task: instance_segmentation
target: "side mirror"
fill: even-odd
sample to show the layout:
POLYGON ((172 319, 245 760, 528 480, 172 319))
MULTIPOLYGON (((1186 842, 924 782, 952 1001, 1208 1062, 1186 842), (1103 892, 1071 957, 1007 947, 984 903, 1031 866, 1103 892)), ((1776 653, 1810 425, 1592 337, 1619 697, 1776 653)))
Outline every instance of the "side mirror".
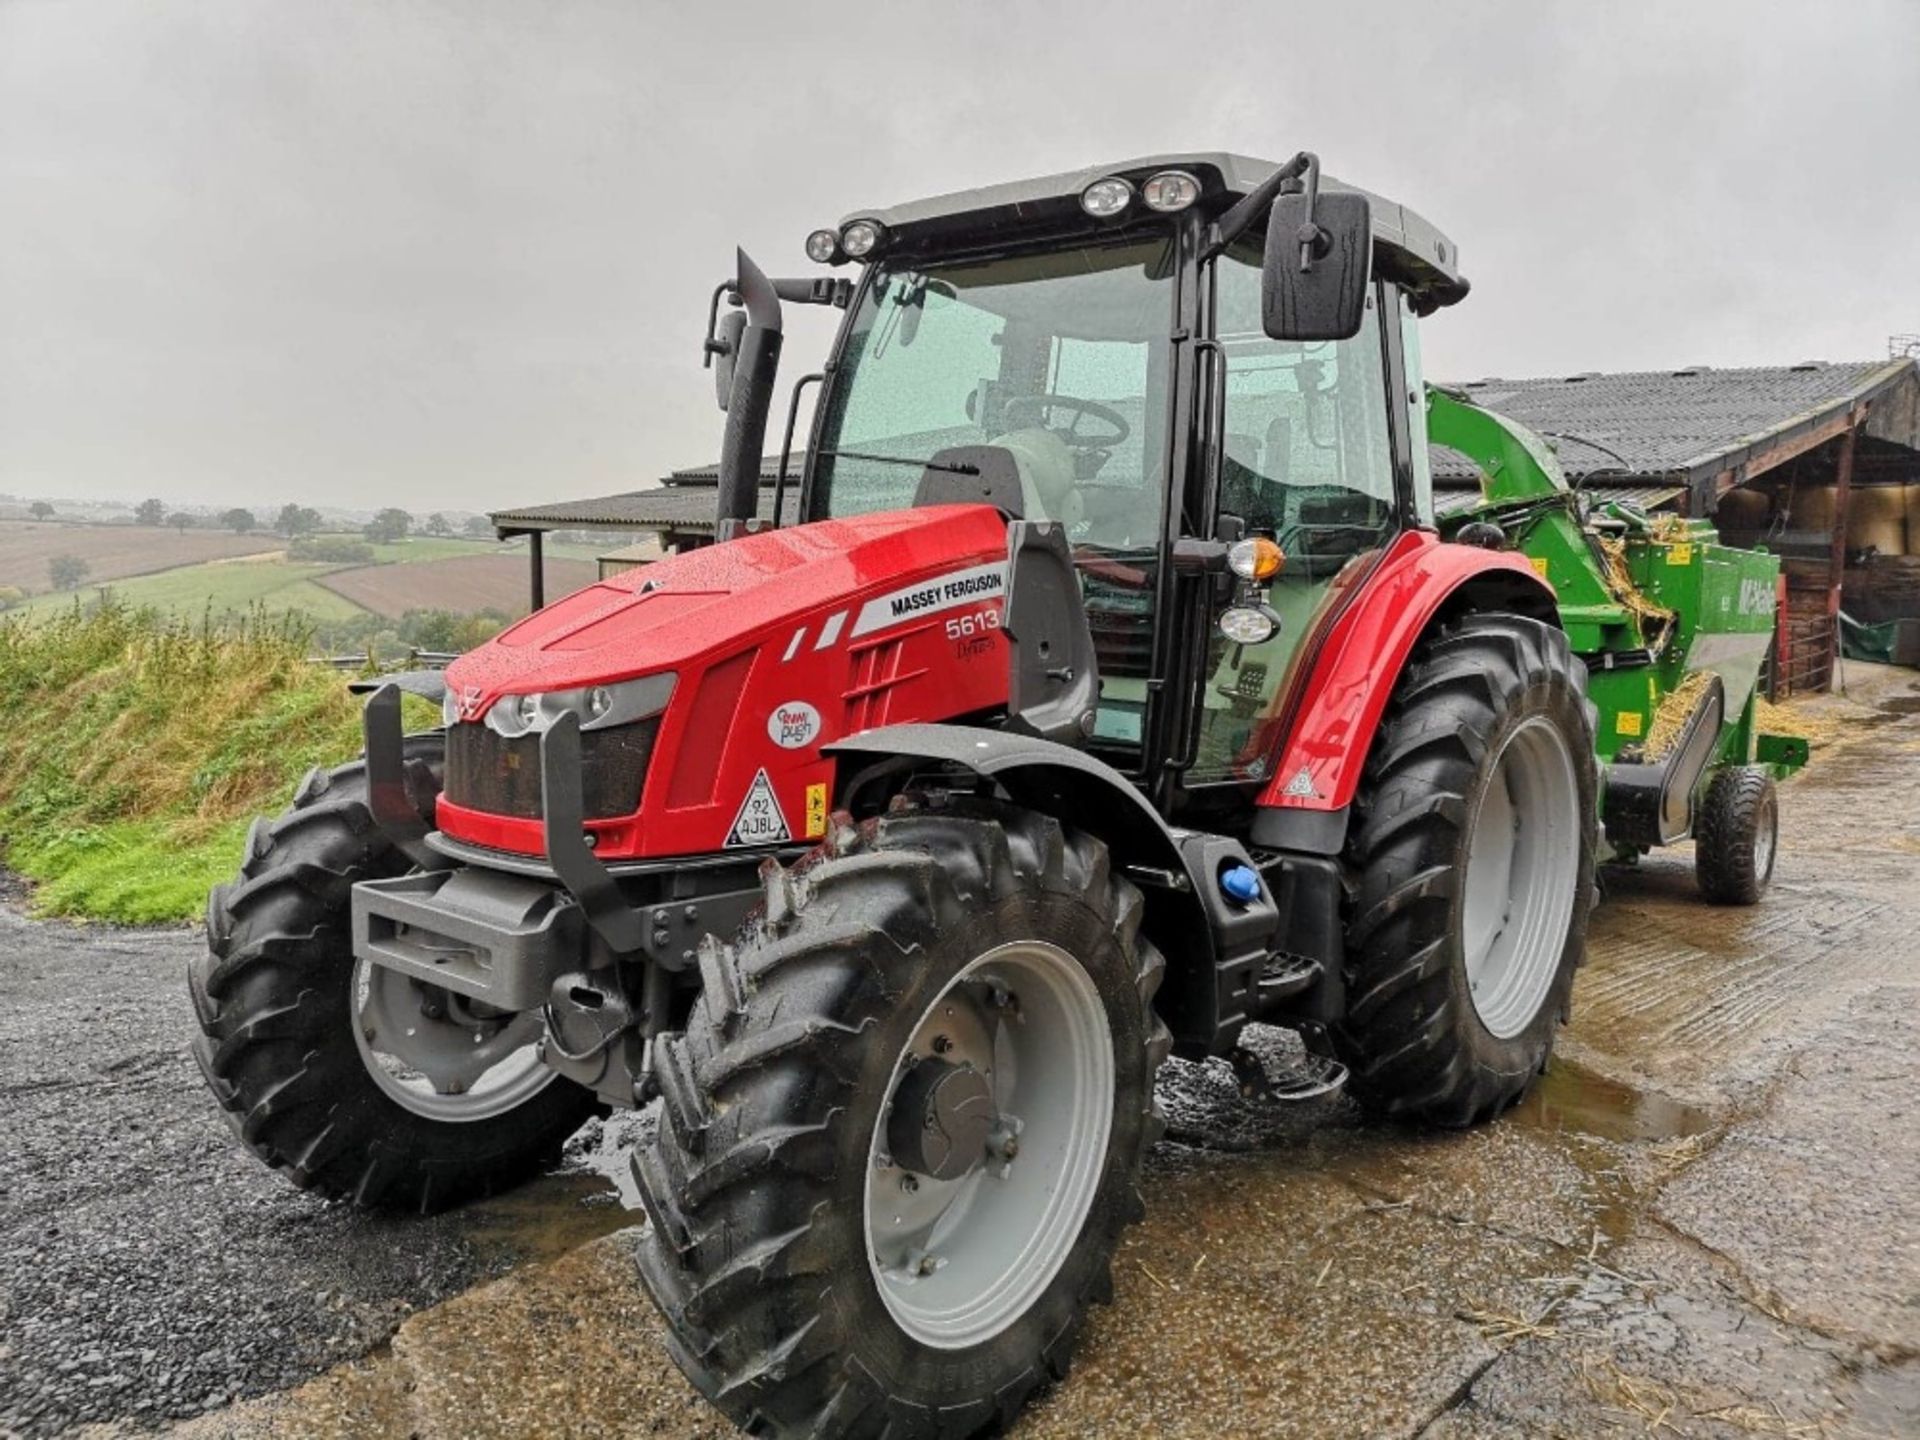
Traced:
POLYGON ((728 410, 732 393, 736 362, 740 349, 741 340, 748 322, 746 311, 737 308, 729 311, 719 321, 717 339, 708 343, 714 360, 713 369, 715 379, 718 408, 724 413, 728 410))
POLYGON ((1269 339, 1322 342, 1351 338, 1361 329, 1371 274, 1370 204, 1364 195, 1348 192, 1318 194, 1288 193, 1275 197, 1268 218, 1262 277, 1263 328, 1269 339))

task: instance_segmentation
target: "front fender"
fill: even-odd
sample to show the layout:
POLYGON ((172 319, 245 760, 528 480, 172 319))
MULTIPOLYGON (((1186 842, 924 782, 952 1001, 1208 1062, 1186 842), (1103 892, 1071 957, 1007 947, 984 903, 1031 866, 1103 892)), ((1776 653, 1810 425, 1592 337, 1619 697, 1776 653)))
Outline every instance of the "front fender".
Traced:
MULTIPOLYGON (((1395 686, 1416 644, 1432 625, 1464 609, 1504 609, 1559 624, 1555 594, 1522 555, 1443 541, 1431 532, 1411 531, 1399 537, 1361 592, 1334 621, 1310 668, 1268 783, 1258 802, 1265 812, 1344 812, 1354 799, 1369 750, 1395 686)), ((1284 831, 1300 830, 1299 824, 1287 823, 1284 831)))
POLYGON ((1233 903, 1223 896, 1218 878, 1224 869, 1253 863, 1237 839, 1171 829, 1131 781, 1094 756, 1038 736, 953 725, 903 724, 859 733, 822 748, 840 762, 842 799, 878 766, 956 766, 995 783, 1016 804, 1054 817, 1105 841, 1115 866, 1141 887, 1147 901, 1142 930, 1166 958, 1169 970, 1154 1002, 1184 1055, 1222 1054, 1246 1022, 1260 967, 1271 949, 1281 917, 1273 895, 1264 892, 1252 903, 1233 903))
POLYGON ((1000 785, 1016 804, 1062 818, 1103 839, 1123 863, 1183 872, 1179 847, 1158 812, 1135 786, 1105 762, 1067 745, 1029 734, 945 724, 900 724, 861 732, 822 747, 822 753, 866 765, 892 759, 958 766, 1000 785))

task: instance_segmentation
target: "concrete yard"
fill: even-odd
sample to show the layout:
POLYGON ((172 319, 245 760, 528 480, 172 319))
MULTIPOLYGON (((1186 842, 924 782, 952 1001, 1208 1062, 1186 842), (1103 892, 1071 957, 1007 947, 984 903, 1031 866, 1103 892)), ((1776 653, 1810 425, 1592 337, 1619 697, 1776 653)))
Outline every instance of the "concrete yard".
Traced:
MULTIPOLYGON (((1893 1437, 1920 1433, 1920 699, 1920 676, 1849 666, 1853 693, 1797 708, 1824 733, 1812 769, 1782 789, 1782 847, 1774 888, 1755 910, 1716 910, 1697 899, 1685 849, 1612 873, 1554 1071, 1518 1113, 1475 1133, 1434 1135, 1366 1125, 1343 1099, 1286 1108, 1243 1102, 1225 1066, 1170 1066, 1163 1087, 1173 1130, 1148 1163, 1148 1216, 1117 1257, 1115 1304, 1094 1314, 1072 1376, 1028 1411, 1016 1435, 1375 1436, 1505 1440, 1526 1436, 1893 1437)), ((116 931, 30 922, 12 909, 0 926, 0 1435, 119 1434, 171 1425, 190 1437, 332 1434, 720 1436, 731 1432, 672 1369, 629 1259, 637 1219, 611 1176, 640 1116, 588 1128, 568 1169, 508 1198, 431 1220, 367 1217, 299 1195, 236 1148, 185 1052, 191 1023, 182 974, 197 933, 116 931)))

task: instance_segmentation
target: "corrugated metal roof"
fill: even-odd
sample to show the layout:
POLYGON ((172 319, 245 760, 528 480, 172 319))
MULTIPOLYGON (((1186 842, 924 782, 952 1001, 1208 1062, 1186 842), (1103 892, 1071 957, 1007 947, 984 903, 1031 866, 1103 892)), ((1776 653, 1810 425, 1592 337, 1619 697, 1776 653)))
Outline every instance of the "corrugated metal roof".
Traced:
MULTIPOLYGON (((518 531, 594 528, 710 533, 715 527, 716 487, 696 484, 656 488, 597 498, 495 512, 489 516, 497 530, 518 531)), ((790 484, 783 499, 783 522, 790 523, 798 516, 798 485, 790 484)), ((759 496, 759 515, 762 520, 772 518, 772 487, 762 487, 759 496)))
MULTIPOLYGON (((1813 362, 1787 367, 1717 369, 1700 365, 1668 371, 1578 375, 1556 378, 1480 380, 1454 386, 1476 404, 1535 430, 1553 442, 1569 480, 1604 475, 1698 479, 1744 461, 1763 460, 1767 446, 1787 440, 1896 385, 1920 383, 1920 366, 1910 359, 1836 363, 1813 362)), ((1436 479, 1471 479, 1475 473, 1463 458, 1435 448, 1436 479)))
MULTIPOLYGON (((498 530, 517 531, 595 528, 638 530, 674 530, 708 533, 714 529, 717 500, 717 464, 671 472, 663 485, 602 497, 520 507, 490 513, 489 518, 498 530)), ((772 518, 772 490, 778 470, 779 456, 763 458, 759 512, 762 519, 772 518)), ((797 465, 789 475, 783 503, 783 520, 790 523, 798 514, 799 478, 797 465)))
MULTIPOLYGON (((1601 501, 1618 501, 1632 504, 1649 511, 1677 500, 1687 493, 1686 487, 1674 484, 1616 484, 1596 480, 1581 486, 1582 491, 1601 501)), ((1482 498, 1476 485, 1472 488, 1436 489, 1435 508, 1438 515, 1443 518, 1466 511, 1482 498)))

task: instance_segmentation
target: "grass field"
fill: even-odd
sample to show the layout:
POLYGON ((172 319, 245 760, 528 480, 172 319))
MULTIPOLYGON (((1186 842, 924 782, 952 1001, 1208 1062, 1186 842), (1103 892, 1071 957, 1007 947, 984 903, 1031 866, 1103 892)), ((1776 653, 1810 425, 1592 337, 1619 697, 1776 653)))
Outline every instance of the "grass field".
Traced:
MULTIPOLYGON (((526 545, 451 537, 425 537, 374 545, 372 566, 288 561, 282 538, 122 527, 0 522, 0 584, 20 584, 5 578, 9 562, 22 577, 38 571, 39 584, 22 584, 32 597, 5 613, 41 618, 97 602, 109 592, 122 603, 188 619, 247 611, 256 607, 299 614, 323 625, 372 614, 394 619, 411 609, 442 609, 464 614, 487 609, 515 615, 525 608, 529 593, 526 545), (48 558, 61 553, 98 556, 88 583, 75 591, 51 592, 45 583, 48 558), (22 547, 42 545, 37 555, 22 547)), ((598 546, 551 545, 546 550, 547 590, 554 597, 592 581, 598 546)))
MULTIPOLYGON (((401 541, 374 545, 375 558, 379 563, 423 561, 478 554, 514 557, 524 568, 528 549, 524 541, 502 543, 489 540, 421 536, 401 541)), ((621 543, 624 537, 614 536, 601 546, 547 543, 543 552, 547 560, 562 559, 592 560, 621 543)), ((358 539, 355 535, 337 538, 358 539)))
MULTIPOLYGON (((489 609, 514 614, 526 607, 529 591, 529 566, 523 554, 464 554, 429 560, 337 570, 320 578, 317 584, 361 608, 395 619, 411 609, 443 609, 465 613, 489 609)), ((556 598, 593 582, 596 568, 586 561, 547 558, 544 566, 547 595, 556 598)))
POLYGON ((295 612, 321 622, 349 619, 363 611, 361 607, 315 582, 338 567, 320 564, 296 564, 276 559, 190 565, 116 582, 108 586, 86 586, 77 591, 38 596, 6 613, 42 616, 97 601, 109 591, 117 599, 134 607, 151 607, 171 615, 192 619, 204 613, 242 612, 256 606, 295 612))
POLYGON ((31 595, 52 591, 48 561, 58 555, 72 555, 86 562, 92 583, 157 572, 223 558, 270 552, 284 548, 285 542, 278 537, 125 525, 93 525, 9 520, 0 522, 0 586, 15 586, 31 595))

